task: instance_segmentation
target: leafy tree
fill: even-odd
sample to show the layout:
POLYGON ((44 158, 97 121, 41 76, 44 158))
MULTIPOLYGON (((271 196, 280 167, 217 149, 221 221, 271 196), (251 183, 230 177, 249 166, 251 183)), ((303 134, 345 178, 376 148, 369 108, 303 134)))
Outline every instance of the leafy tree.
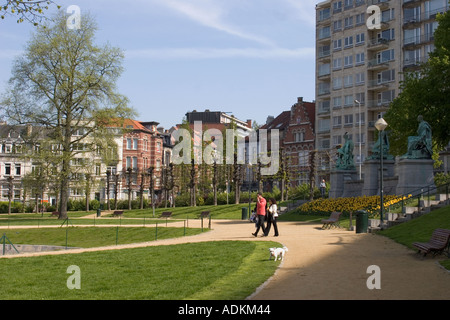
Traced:
POLYGON ((450 121, 450 115, 448 111, 450 108, 450 12, 436 16, 439 24, 435 32, 435 50, 431 53, 428 61, 422 65, 419 71, 404 73, 404 79, 401 84, 401 93, 393 102, 385 117, 389 125, 391 153, 396 155, 400 155, 406 153, 407 143, 407 137, 416 134, 418 124, 416 120, 419 114, 431 125, 433 132, 433 146, 435 151, 440 151, 449 143, 450 139, 449 129, 450 121))
MULTIPOLYGON (((6 16, 13 15, 17 17, 17 23, 20 23, 24 21, 28 21, 36 26, 44 19, 44 11, 49 9, 49 5, 55 5, 55 2, 50 0, 4 0, 0 2, 0 18, 4 20, 6 16)), ((57 5, 58 10, 61 6, 57 5)))
POLYGON ((71 173, 71 161, 81 154, 95 151, 111 152, 109 146, 113 141, 111 127, 122 127, 118 120, 133 116, 133 111, 128 106, 128 99, 117 92, 116 83, 123 70, 122 65, 124 55, 120 49, 105 45, 101 47, 94 44, 94 36, 97 29, 94 19, 88 15, 84 15, 79 29, 68 29, 66 25, 67 16, 62 12, 58 12, 52 22, 38 27, 27 46, 24 55, 16 60, 13 67, 8 92, 0 103, 5 109, 10 121, 18 123, 27 123, 42 126, 50 133, 48 136, 54 147, 54 162, 59 167, 57 179, 60 183, 60 219, 67 218, 67 206, 71 173))

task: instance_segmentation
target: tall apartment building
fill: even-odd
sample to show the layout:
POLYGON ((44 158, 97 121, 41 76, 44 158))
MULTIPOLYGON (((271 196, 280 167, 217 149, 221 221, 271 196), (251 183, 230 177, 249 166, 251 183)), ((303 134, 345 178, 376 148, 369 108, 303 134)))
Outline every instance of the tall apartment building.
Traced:
POLYGON ((449 7, 448 0, 328 0, 316 4, 316 133, 316 148, 331 158, 329 167, 333 167, 333 159, 336 152, 336 147, 343 143, 343 136, 347 131, 355 146, 354 155, 357 169, 371 152, 376 136, 375 122, 386 112, 390 104, 399 93, 402 73, 417 68, 419 63, 427 60, 429 52, 434 51, 433 34, 437 26, 436 17, 437 13, 447 11, 449 7), (366 11, 372 5, 379 7, 380 17, 375 11, 366 11), (379 25, 373 25, 373 18, 379 18, 379 25))

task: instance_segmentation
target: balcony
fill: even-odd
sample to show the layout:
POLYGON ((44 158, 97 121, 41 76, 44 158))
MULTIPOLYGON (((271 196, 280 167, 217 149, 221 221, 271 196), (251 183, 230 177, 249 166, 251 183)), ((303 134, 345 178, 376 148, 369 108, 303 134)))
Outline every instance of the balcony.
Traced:
POLYGON ((373 60, 369 60, 367 66, 369 71, 372 71, 385 70, 389 68, 389 61, 380 61, 377 59, 371 59, 373 60))
POLYGON ((367 49, 370 51, 378 51, 389 48, 389 44, 390 40, 383 38, 374 38, 369 41, 367 45, 367 49))

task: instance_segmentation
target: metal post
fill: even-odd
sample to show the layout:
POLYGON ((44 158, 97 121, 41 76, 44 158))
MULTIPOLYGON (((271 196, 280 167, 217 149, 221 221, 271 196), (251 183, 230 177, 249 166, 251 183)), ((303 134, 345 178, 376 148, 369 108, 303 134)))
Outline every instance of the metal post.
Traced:
POLYGON ((383 130, 381 131, 380 132, 381 136, 380 157, 380 198, 381 202, 380 207, 380 227, 382 230, 383 226, 384 204, 384 200, 383 181, 383 138, 384 130, 383 130))

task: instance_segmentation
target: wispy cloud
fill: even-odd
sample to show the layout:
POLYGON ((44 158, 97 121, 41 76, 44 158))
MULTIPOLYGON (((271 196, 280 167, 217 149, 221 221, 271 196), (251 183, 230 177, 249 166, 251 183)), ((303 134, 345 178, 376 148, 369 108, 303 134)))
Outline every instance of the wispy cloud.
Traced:
POLYGON ((227 2, 220 2, 212 0, 192 0, 188 2, 183 0, 154 0, 159 4, 167 7, 204 26, 218 30, 237 37, 268 46, 275 46, 274 42, 264 37, 243 31, 238 27, 224 21, 224 16, 228 13, 228 9, 223 5, 227 2))
POLYGON ((132 50, 126 51, 126 57, 132 59, 208 59, 231 58, 274 59, 306 59, 314 57, 315 48, 299 48, 295 49, 277 48, 269 48, 265 49, 257 48, 230 48, 226 49, 208 48, 164 48, 162 49, 152 49, 132 50))
POLYGON ((315 5, 320 1, 316 0, 284 0, 285 2, 295 10, 293 14, 299 18, 297 19, 299 19, 310 25, 315 25, 315 5))

